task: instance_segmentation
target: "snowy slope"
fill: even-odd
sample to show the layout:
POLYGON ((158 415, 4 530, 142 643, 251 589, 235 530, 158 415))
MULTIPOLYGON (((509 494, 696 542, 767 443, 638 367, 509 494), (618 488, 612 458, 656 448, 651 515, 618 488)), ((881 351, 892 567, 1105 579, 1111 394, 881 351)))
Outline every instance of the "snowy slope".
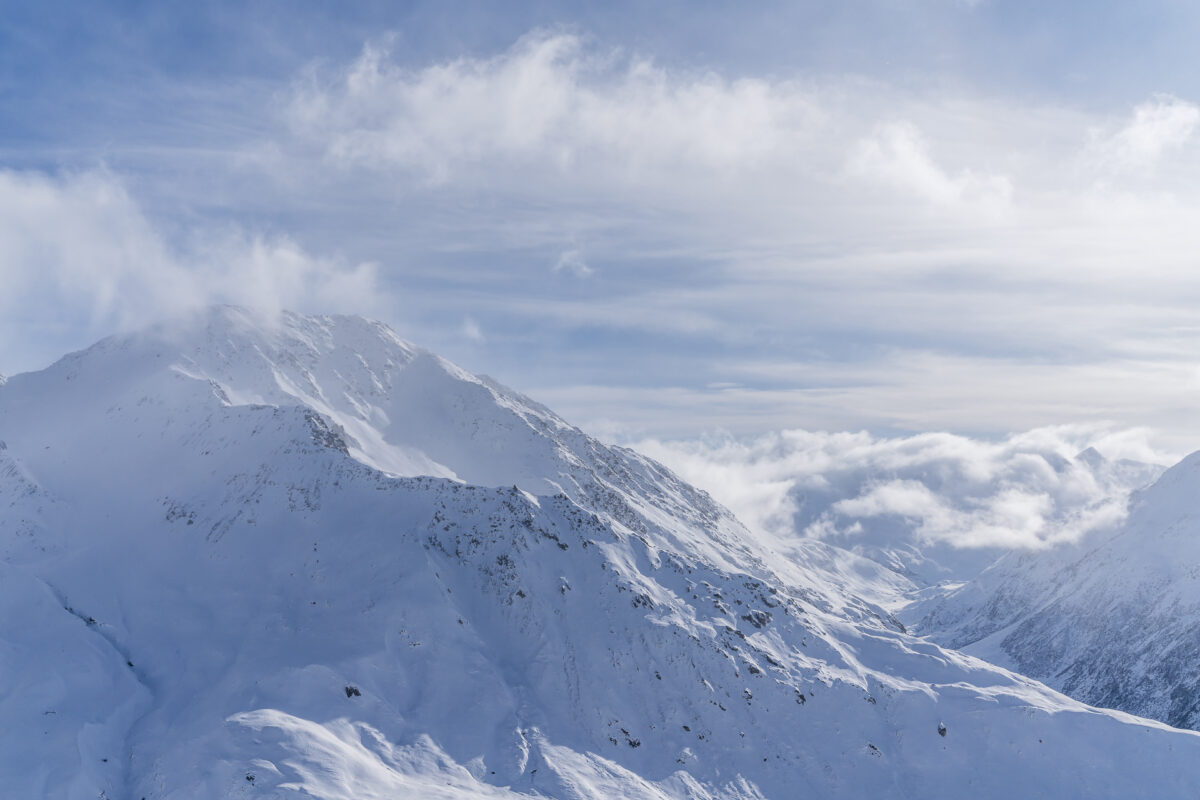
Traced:
POLYGON ((403 343, 384 327, 355 318, 286 317, 269 324, 237 309, 217 309, 197 319, 102 342, 39 373, 14 376, 0 389, 0 536, 4 555, 0 621, 1 710, 0 779, 13 797, 118 798, 300 797, 345 798, 547 796, 565 798, 1133 796, 1183 794, 1200 781, 1200 737, 1121 714, 1090 709, 1029 680, 911 637, 876 603, 902 580, 869 562, 820 543, 784 562, 707 497, 633 451, 606 448, 527 399, 403 343))
POLYGON ((1200 728, 1200 452, 1169 469, 1154 485, 1136 495, 1128 518, 1117 533, 1039 557, 1008 558, 971 583, 927 609, 921 627, 947 642, 1007 663, 1085 701, 1152 717, 1180 727, 1200 728))

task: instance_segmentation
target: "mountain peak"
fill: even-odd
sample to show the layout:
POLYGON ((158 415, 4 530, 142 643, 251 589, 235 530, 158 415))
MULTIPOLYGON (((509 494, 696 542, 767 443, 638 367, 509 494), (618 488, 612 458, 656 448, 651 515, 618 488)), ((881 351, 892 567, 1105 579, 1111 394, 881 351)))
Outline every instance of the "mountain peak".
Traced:
POLYGON ((420 349, 406 342, 384 323, 353 315, 331 315, 309 316, 287 311, 272 312, 231 305, 207 307, 191 316, 157 324, 142 331, 114 338, 129 345, 144 343, 166 344, 207 355, 215 354, 230 355, 241 352, 257 353, 266 357, 287 357, 311 362, 338 352, 381 365, 391 361, 408 363, 420 349))
MULTIPOLYGON (((507 445, 497 440, 480 450, 475 447, 477 438, 534 427, 540 431, 570 428, 550 411, 490 379, 477 377, 428 351, 404 341, 387 324, 355 315, 308 316, 291 312, 268 313, 239 306, 212 306, 189 316, 109 338, 54 365, 43 380, 54 376, 106 386, 126 384, 132 375, 161 375, 167 372, 206 384, 227 405, 303 406, 321 415, 346 432, 352 455, 369 466, 397 476, 426 475, 455 478, 482 485, 511 483, 510 476, 491 468, 487 454, 529 444, 510 436, 507 445)), ((548 488, 537 471, 529 471, 525 487, 542 492, 548 488)))

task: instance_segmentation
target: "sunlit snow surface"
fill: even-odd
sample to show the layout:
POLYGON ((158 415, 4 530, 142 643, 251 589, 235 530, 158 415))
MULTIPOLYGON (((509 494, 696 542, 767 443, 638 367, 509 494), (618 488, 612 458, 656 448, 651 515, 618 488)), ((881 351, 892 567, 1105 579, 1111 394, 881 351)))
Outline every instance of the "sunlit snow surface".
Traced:
POLYGON ((605 447, 529 400, 398 340, 387 328, 359 319, 286 316, 270 323, 225 307, 188 322, 105 341, 37 373, 14 376, 0 388, 0 720, 0 780, 5 796, 60 798, 497 798, 1092 797, 1181 796, 1200 784, 1200 737, 1147 721, 1084 706, 1029 680, 907 635, 877 602, 905 589, 905 580, 874 563, 815 542, 782 560, 709 498, 632 451, 605 447))

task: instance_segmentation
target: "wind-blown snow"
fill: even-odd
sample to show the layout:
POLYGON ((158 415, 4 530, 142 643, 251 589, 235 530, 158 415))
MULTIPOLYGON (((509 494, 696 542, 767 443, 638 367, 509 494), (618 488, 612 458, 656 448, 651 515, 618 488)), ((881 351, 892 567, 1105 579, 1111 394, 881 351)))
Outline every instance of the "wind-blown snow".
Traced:
POLYGON ((784 559, 704 494, 633 451, 605 447, 529 400, 402 342, 383 326, 356 318, 283 317, 271 324, 226 307, 194 321, 104 341, 41 372, 14 376, 0 390, 0 535, 4 555, 0 623, 0 678, 5 684, 0 760, 5 791, 20 797, 319 797, 743 798, 1180 795, 1200 781, 1200 736, 1083 705, 1032 681, 906 634, 880 603, 905 582, 877 564, 815 541, 784 559))

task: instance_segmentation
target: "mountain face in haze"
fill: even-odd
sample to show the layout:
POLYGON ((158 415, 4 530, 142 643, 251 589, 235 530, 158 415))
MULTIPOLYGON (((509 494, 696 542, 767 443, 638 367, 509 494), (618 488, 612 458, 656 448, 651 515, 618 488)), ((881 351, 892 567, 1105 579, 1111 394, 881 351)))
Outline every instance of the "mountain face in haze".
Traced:
POLYGON ((534 402, 403 342, 384 326, 352 317, 261 317, 222 307, 190 320, 113 338, 0 386, 0 714, 0 779, 13 797, 256 798, 688 798, 1105 796, 1180 795, 1200 782, 1200 737, 1126 715, 1088 708, 1027 679, 908 635, 879 603, 909 586, 904 579, 868 560, 813 541, 781 558, 708 497, 633 451, 604 446, 534 402))
POLYGON ((1200 490, 1200 454, 1194 454, 1165 472, 1153 485, 1135 495, 1128 518, 1118 531, 1093 541, 1041 555, 1008 556, 977 579, 929 608, 920 628, 951 646, 963 647, 1038 678, 1083 701, 1151 717, 1179 727, 1200 729, 1200 563, 1200 518, 1197 513, 1200 490))

